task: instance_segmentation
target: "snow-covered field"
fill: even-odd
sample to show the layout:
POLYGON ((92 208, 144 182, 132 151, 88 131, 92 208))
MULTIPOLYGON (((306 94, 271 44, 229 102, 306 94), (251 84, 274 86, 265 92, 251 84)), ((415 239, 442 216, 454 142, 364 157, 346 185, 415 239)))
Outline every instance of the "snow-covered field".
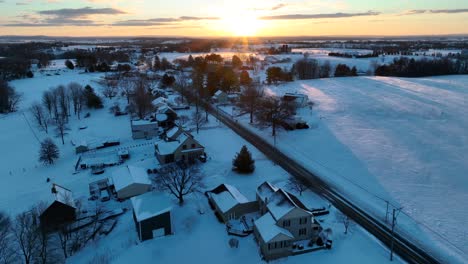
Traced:
MULTIPOLYGON (((63 146, 53 129, 47 134, 35 125, 28 109, 32 102, 40 101, 43 91, 51 87, 75 81, 83 85, 90 84, 99 93, 100 87, 97 81, 102 74, 80 74, 78 70, 71 71, 64 69, 62 61, 57 61, 53 69, 60 71, 60 75, 35 72, 35 78, 14 81, 10 84, 25 95, 18 112, 0 117, 0 144, 2 148, 2 158, 0 162, 0 209, 14 215, 25 210, 40 201, 47 201, 50 197, 50 183, 45 182, 47 178, 72 190, 75 198, 86 200, 89 196, 88 183, 111 176, 118 167, 108 168, 103 175, 91 175, 89 171, 75 172, 74 167, 78 157, 75 153, 70 140, 79 137, 115 137, 120 138, 123 147, 129 147, 131 160, 123 164, 154 168, 157 164, 151 143, 145 140, 133 141, 131 137, 128 116, 116 117, 109 113, 108 108, 117 100, 124 107, 125 98, 116 98, 111 101, 105 99, 105 108, 101 110, 85 111, 91 114, 90 118, 79 120, 72 118, 63 146), (60 157, 56 164, 49 166, 42 165, 37 160, 40 140, 50 136, 60 148, 60 157), (78 129, 83 125, 89 127, 83 131, 78 129)), ((191 196, 183 207, 177 206, 174 200, 174 215, 175 235, 138 244, 133 220, 130 211, 120 217, 116 228, 109 236, 99 238, 67 261, 71 263, 105 263, 104 260, 110 259, 112 263, 153 263, 155 259, 162 263, 200 262, 210 263, 214 261, 221 263, 260 263, 260 258, 257 246, 252 236, 240 240, 240 247, 234 250, 229 248, 225 226, 219 223, 209 207, 205 196, 191 196), (197 212, 200 207, 204 208, 206 213, 201 215, 197 212)), ((288 178, 287 173, 270 161, 262 154, 231 131, 211 118, 210 122, 206 129, 201 130, 195 137, 204 145, 210 158, 202 167, 207 190, 221 183, 228 183, 236 186, 248 199, 255 199, 255 188, 266 179, 279 186, 284 186, 288 178), (244 143, 248 146, 256 160, 256 172, 251 175, 239 175, 231 171, 232 158, 244 143)), ((338 220, 335 209, 331 207, 331 214, 323 217, 323 225, 334 230, 332 250, 305 254, 276 261, 280 263, 314 262, 318 261, 332 263, 388 263, 388 249, 383 246, 359 226, 352 226, 349 235, 343 235, 343 224, 338 220)), ((307 190, 301 197, 308 206, 315 207, 327 206, 327 202, 307 190)), ((126 202, 121 204, 111 202, 112 206, 130 207, 126 202)))
MULTIPOLYGON (((440 234, 447 239, 446 245, 452 243, 467 255, 468 249, 468 230, 464 227, 468 214, 468 182, 466 175, 468 168, 468 76, 445 76, 441 77, 410 79, 377 77, 339 78, 294 82, 283 85, 269 87, 268 91, 279 95, 289 92, 305 93, 315 104, 313 110, 306 108, 298 112, 313 128, 306 130, 280 133, 277 139, 278 146, 310 168, 318 172, 362 204, 371 204, 376 213, 385 219, 386 201, 404 208, 398 219, 401 229, 412 233, 424 244, 425 233, 440 239, 435 233, 440 234)), ((270 130, 253 129, 271 140, 270 130)), ((247 117, 242 117, 242 122, 248 123, 247 117)), ((447 245, 456 250, 452 245, 447 245)))

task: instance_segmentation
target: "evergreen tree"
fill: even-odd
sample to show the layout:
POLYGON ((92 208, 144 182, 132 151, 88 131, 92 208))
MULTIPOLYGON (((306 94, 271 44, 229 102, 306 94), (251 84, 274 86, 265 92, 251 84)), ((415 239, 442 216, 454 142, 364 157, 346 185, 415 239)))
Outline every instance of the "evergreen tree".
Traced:
POLYGON ((58 148, 52 140, 53 139, 47 138, 41 144, 39 155, 39 161, 45 163, 43 164, 49 165, 54 164, 55 160, 59 158, 59 150, 58 148))
POLYGON ((101 98, 95 93, 93 88, 91 86, 87 85, 85 88, 85 90, 84 94, 86 99, 87 107, 90 108, 97 108, 95 109, 103 108, 103 104, 101 98))
POLYGON ((240 83, 241 85, 245 85, 246 86, 251 84, 252 82, 252 77, 251 79, 248 72, 244 70, 240 74, 240 83))
POLYGON ((74 65, 72 61, 68 60, 66 60, 65 63, 66 67, 69 69, 73 70, 74 69, 74 65))
POLYGON ((238 153, 233 161, 233 165, 234 169, 241 173, 252 173, 255 169, 255 162, 252 158, 251 154, 245 145, 240 149, 242 150, 238 153))
POLYGON ((243 63, 242 61, 237 55, 233 55, 232 60, 232 64, 233 68, 238 68, 242 67, 243 63))

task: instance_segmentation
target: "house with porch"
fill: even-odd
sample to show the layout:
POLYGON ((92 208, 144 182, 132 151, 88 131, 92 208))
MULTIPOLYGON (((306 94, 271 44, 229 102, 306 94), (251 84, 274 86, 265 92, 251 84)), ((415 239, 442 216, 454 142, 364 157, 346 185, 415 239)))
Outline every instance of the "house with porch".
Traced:
POLYGON ((179 135, 175 141, 168 142, 164 141, 155 143, 155 155, 161 165, 182 161, 182 162, 191 163, 195 162, 196 160, 205 155, 205 149, 191 134, 183 132, 179 135))
POLYGON ((293 255, 296 245, 305 246, 316 241, 322 229, 320 225, 315 219, 313 215, 302 203, 296 196, 277 187, 268 182, 265 182, 257 188, 256 196, 259 209, 262 216, 254 222, 254 232, 255 238, 259 244, 260 250, 266 260, 270 260, 293 255))

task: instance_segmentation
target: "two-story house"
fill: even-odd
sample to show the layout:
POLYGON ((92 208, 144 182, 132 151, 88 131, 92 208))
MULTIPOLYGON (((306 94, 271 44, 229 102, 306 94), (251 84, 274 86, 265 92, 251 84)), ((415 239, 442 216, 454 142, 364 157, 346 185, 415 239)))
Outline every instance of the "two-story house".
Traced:
POLYGON ((312 240, 315 241, 318 237, 321 231, 321 227, 317 221, 315 221, 313 214, 303 205, 297 197, 292 194, 274 186, 268 182, 265 182, 257 188, 256 196, 260 211, 263 216, 256 220, 254 224, 254 235, 259 244, 262 253, 266 260, 270 260, 288 256, 293 253, 293 245, 300 243, 307 243, 312 240))
POLYGON ((200 159, 201 157, 205 155, 205 149, 198 141, 194 139, 192 135, 188 133, 182 133, 175 141, 169 142, 162 141, 155 144, 155 155, 161 165, 181 161, 188 163, 193 163, 196 159, 200 159))

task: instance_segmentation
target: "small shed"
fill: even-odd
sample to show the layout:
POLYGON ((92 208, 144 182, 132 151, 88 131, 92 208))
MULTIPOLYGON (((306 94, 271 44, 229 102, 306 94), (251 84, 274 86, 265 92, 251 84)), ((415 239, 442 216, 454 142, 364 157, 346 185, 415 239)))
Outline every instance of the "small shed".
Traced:
POLYGON ((284 102, 288 102, 292 103, 297 107, 299 108, 304 107, 307 105, 308 99, 307 95, 296 93, 285 93, 282 99, 283 99, 284 102))
POLYGON ((76 205, 71 190, 68 189, 54 183, 51 189, 51 198, 47 208, 44 210, 40 216, 40 220, 41 226, 47 229, 54 229, 65 223, 76 220, 76 205))
POLYGON ((228 103, 229 101, 229 99, 228 94, 223 91, 219 90, 217 91, 216 91, 212 98, 215 103, 224 104, 228 103))
POLYGON ((141 242, 142 241, 172 234, 172 218, 171 213, 172 207, 172 203, 169 197, 165 193, 157 192, 150 192, 131 198, 133 210, 133 216, 135 223, 138 236, 141 242))
POLYGON ((118 199, 125 199, 145 193, 151 190, 151 182, 148 177, 146 170, 142 168, 133 166, 126 166, 115 171, 112 177, 115 189, 118 199))

